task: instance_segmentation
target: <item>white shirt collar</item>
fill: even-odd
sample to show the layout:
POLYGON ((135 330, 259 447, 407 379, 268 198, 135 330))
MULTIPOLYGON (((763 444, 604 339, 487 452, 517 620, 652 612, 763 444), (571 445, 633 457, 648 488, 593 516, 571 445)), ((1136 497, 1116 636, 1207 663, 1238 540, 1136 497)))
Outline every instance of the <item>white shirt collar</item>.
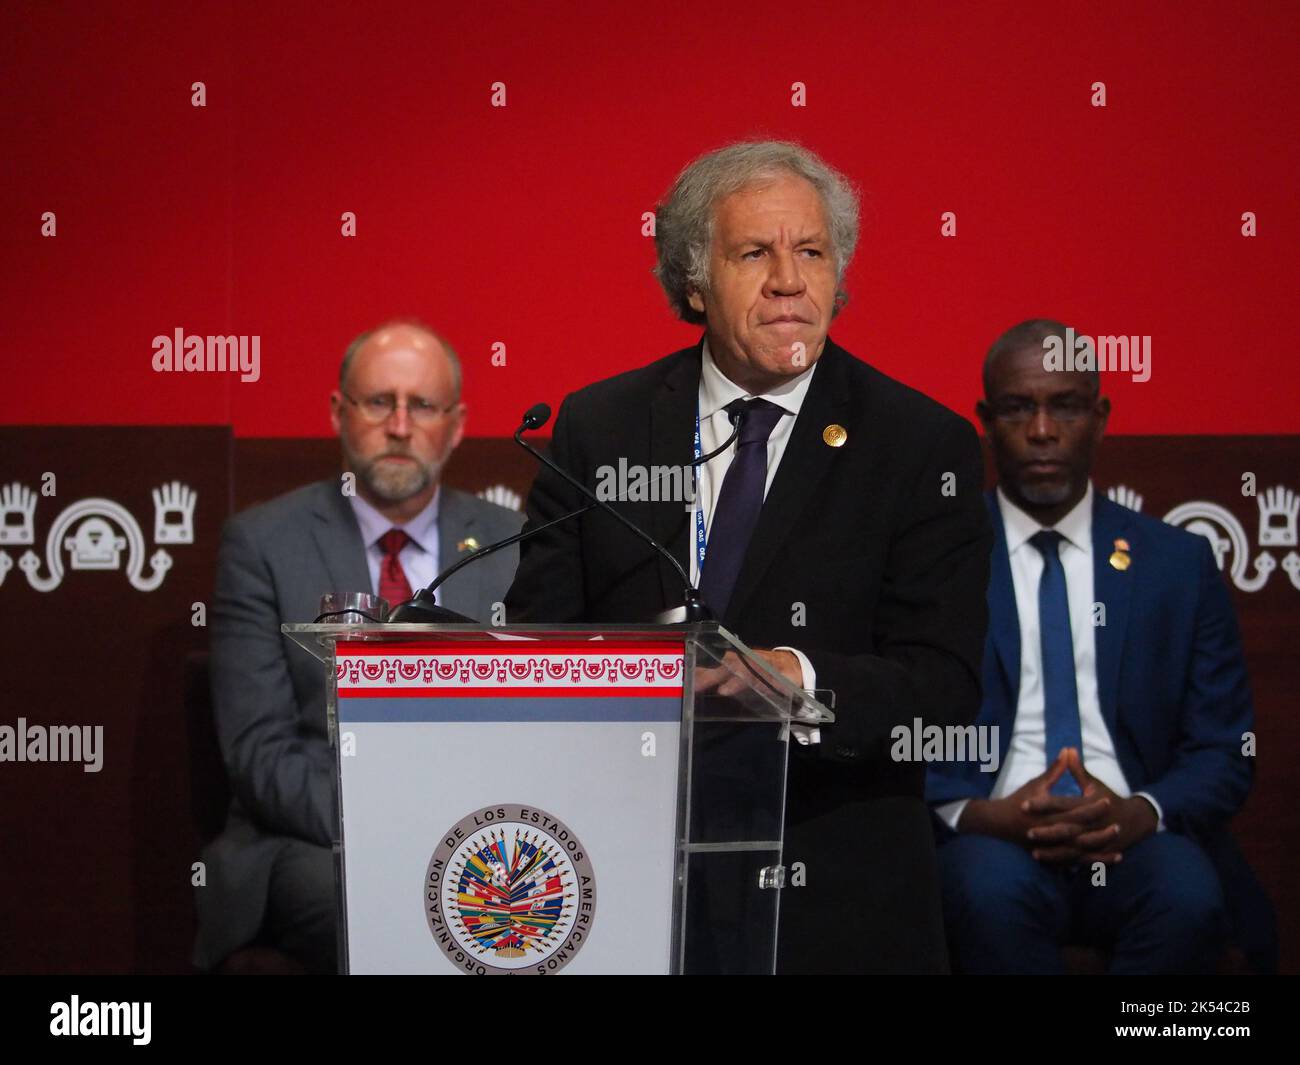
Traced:
MULTIPOLYGON (((709 418, 737 398, 755 398, 724 375, 714 360, 706 337, 703 342, 703 361, 700 394, 700 417, 702 421, 709 418)), ((763 394, 762 398, 797 416, 820 358, 811 367, 796 376, 784 381, 773 389, 763 394)))
POLYGON ((358 494, 348 498, 357 519, 364 545, 369 549, 390 529, 396 527, 405 531, 412 541, 424 551, 431 553, 438 543, 437 525, 441 494, 440 487, 430 501, 415 517, 403 525, 395 525, 358 494))
POLYGON ((1045 528, 1053 528, 1063 536, 1065 540, 1086 553, 1091 554, 1091 521, 1094 489, 1089 479, 1084 495, 1077 504, 1052 527, 1044 526, 1009 500, 999 484, 996 491, 997 500, 1003 522, 1009 554, 1013 553, 1039 531, 1045 528))

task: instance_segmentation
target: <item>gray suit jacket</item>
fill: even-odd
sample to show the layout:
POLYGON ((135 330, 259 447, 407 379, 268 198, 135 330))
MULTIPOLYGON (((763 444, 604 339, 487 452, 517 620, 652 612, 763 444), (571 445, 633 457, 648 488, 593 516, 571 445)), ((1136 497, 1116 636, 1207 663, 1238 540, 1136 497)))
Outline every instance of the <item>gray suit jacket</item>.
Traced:
MULTIPOLYGON (((230 814, 224 832, 205 849, 206 885, 195 889, 200 923, 194 963, 208 969, 256 937, 263 923, 272 864, 289 837, 329 847, 337 834, 336 769, 326 730, 325 667, 279 632, 282 623, 313 622, 325 591, 373 591, 359 528, 338 480, 325 480, 294 491, 230 518, 223 530, 211 616, 211 675, 217 733, 232 790, 230 814)), ((440 566, 445 569, 465 553, 457 547, 471 535, 481 547, 518 532, 524 519, 520 514, 444 486, 439 515, 440 566)), ((518 547, 511 546, 461 570, 438 589, 438 603, 487 623, 493 603, 503 601, 518 562, 518 547)))

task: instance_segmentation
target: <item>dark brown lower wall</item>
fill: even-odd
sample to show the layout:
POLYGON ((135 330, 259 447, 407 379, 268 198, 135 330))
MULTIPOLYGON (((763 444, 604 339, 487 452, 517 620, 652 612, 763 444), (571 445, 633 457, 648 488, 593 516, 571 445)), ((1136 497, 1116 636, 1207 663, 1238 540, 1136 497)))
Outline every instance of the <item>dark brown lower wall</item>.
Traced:
MULTIPOLYGON (((196 811, 207 809, 202 787, 196 795, 182 695, 184 656, 206 647, 206 629, 193 623, 196 605, 208 602, 221 523, 229 513, 339 470, 336 440, 235 440, 222 428, 128 428, 0 427, 0 631, 4 679, 0 724, 102 725, 104 766, 95 774, 69 763, 0 763, 0 972, 187 972, 193 927, 191 865, 197 858, 196 811), (172 481, 193 493, 192 520, 175 509, 159 531, 154 492, 169 504, 172 481), (57 533, 56 575, 45 558, 51 532, 57 533), (29 551, 41 560, 31 580, 20 559, 29 551), (14 483, 33 493, 4 493, 14 483)), ((1273 487, 1300 493, 1300 437, 1113 437, 1104 441, 1095 480, 1101 490, 1122 485, 1142 496, 1141 509, 1217 537, 1240 616, 1257 708, 1259 743, 1257 787, 1234 827, 1278 909, 1284 971, 1300 972, 1300 809, 1289 785, 1289 763, 1300 749, 1296 657, 1300 639, 1300 558, 1295 521, 1284 508, 1261 519, 1261 501, 1273 487), (1255 496, 1241 494, 1245 474, 1254 474, 1255 496), (1275 568, 1262 574, 1255 563, 1267 555, 1275 568)), ((534 473, 532 460, 507 440, 466 440, 447 468, 446 483, 473 491, 497 485, 523 496, 534 473)))

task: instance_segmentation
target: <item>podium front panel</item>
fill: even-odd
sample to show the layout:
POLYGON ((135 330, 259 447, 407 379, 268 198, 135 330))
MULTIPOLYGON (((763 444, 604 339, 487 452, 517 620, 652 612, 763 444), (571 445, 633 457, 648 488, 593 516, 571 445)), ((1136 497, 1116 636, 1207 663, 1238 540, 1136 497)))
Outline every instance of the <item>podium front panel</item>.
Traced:
POLYGON ((346 967, 352 973, 451 973, 509 974, 669 972, 672 966, 681 735, 685 639, 609 645, 587 641, 456 642, 444 639, 426 643, 339 642, 336 647, 334 707, 339 755, 346 967))
POLYGON ((328 668, 327 723, 337 758, 340 812, 337 840, 341 967, 345 972, 511 974, 705 972, 774 972, 783 865, 784 804, 789 737, 835 721, 824 694, 801 691, 716 622, 681 626, 511 626, 388 624, 294 624, 281 629, 328 668))

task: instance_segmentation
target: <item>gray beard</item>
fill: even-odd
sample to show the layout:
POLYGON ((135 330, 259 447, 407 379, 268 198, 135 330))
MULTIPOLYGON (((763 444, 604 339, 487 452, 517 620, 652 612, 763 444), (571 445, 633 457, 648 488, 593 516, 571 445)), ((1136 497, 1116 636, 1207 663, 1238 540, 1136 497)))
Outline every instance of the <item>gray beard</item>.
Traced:
POLYGON ((354 456, 349 455, 349 465, 356 471, 359 479, 374 497, 389 503, 402 502, 417 495, 437 481, 441 470, 441 463, 436 462, 425 464, 416 459, 414 465, 403 464, 394 466, 380 463, 378 459, 363 464, 356 461, 354 456))
POLYGON ((365 484, 375 496, 387 502, 400 502, 419 494, 432 482, 433 477, 429 469, 421 465, 409 467, 388 468, 372 464, 366 467, 362 475, 365 484))

